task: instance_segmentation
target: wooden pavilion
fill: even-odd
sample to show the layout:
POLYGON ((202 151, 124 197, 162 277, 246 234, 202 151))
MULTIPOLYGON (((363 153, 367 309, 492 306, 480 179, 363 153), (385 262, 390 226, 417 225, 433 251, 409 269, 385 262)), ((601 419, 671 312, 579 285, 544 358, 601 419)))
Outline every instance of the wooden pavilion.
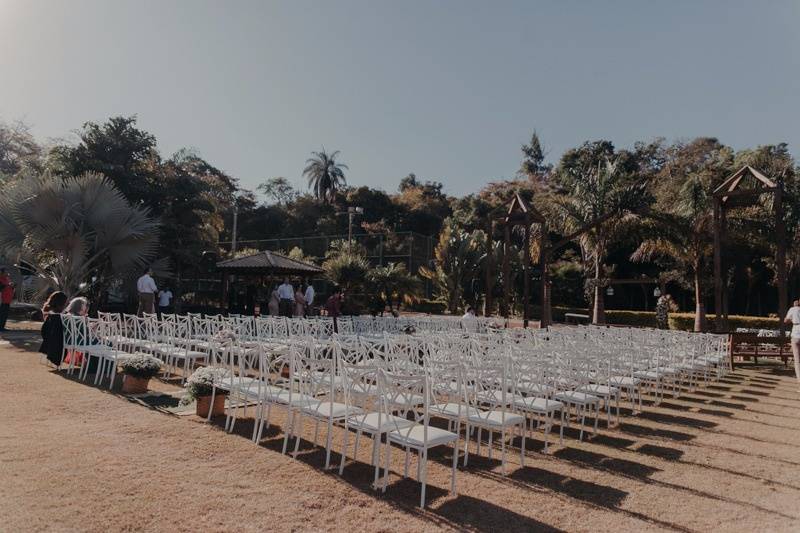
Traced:
POLYGON ((252 314, 258 304, 264 308, 269 298, 269 291, 262 297, 257 296, 259 289, 269 288, 285 277, 313 278, 324 271, 316 265, 293 259, 271 251, 263 251, 250 255, 221 261, 216 264, 216 268, 220 273, 222 282, 221 286, 222 306, 229 308, 233 307, 247 314, 252 314), (244 302, 239 298, 240 290, 235 291, 237 297, 234 304, 229 300, 231 285, 240 285, 244 284, 244 302))
POLYGON ((783 198, 784 192, 782 183, 771 179, 750 166, 744 166, 725 180, 722 184, 713 191, 714 245, 715 331, 720 332, 727 331, 727 291, 722 290, 726 284, 722 254, 726 236, 726 213, 732 209, 756 205, 761 195, 769 194, 773 195, 773 211, 775 224, 776 258, 776 274, 778 289, 778 313, 780 321, 780 332, 782 337, 785 327, 783 320, 788 308, 786 257, 787 245, 784 216, 783 198))

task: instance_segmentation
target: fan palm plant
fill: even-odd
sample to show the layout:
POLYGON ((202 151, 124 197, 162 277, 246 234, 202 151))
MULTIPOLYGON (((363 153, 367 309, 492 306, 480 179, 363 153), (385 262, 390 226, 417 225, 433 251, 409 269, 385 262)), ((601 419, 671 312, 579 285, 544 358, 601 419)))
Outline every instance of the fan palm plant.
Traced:
POLYGON ((451 222, 447 221, 440 235, 439 240, 434 252, 435 268, 420 267, 420 274, 423 278, 428 279, 432 282, 439 298, 446 301, 448 309, 451 313, 455 313, 461 304, 465 281, 474 277, 479 268, 480 254, 476 236, 453 227, 451 222))
POLYGON ((40 289, 54 288, 73 295, 108 285, 113 278, 123 277, 146 264, 156 253, 158 241, 158 226, 146 209, 132 206, 112 183, 99 174, 88 173, 78 177, 64 179, 51 177, 47 174, 20 181, 9 187, 0 200, 0 254, 15 258, 35 272, 40 289))
POLYGON ((318 200, 328 203, 332 203, 337 191, 346 185, 346 179, 344 174, 344 170, 349 170, 347 165, 337 162, 336 159, 340 152, 336 151, 328 153, 323 149, 319 152, 312 152, 312 157, 307 160, 303 175, 307 177, 309 186, 318 200))

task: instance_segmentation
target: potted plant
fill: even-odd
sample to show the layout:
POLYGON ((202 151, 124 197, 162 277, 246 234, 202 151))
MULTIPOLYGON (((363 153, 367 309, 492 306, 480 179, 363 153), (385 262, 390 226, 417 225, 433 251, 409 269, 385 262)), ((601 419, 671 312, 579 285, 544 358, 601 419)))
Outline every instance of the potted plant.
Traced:
POLYGON ((120 356, 118 363, 118 367, 124 375, 122 385, 122 393, 139 394, 147 392, 149 380, 160 372, 162 364, 160 360, 150 355, 142 354, 132 354, 134 355, 120 356))
POLYGON ((187 380, 186 387, 187 391, 181 401, 181 405, 187 405, 194 401, 196 402, 196 414, 201 417, 218 416, 224 414, 226 391, 220 388, 214 389, 214 383, 218 384, 229 376, 228 369, 212 367, 201 367, 194 371, 187 380))

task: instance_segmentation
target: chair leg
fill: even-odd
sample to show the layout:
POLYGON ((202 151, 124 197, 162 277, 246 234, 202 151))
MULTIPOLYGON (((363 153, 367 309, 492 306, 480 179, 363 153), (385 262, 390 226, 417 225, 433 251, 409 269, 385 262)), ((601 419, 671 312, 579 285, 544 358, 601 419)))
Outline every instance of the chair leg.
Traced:
POLYGON ((427 474, 427 448, 425 448, 420 455, 421 471, 421 498, 420 507, 424 509, 425 505, 426 482, 427 474))
POLYGON ((455 439, 453 446, 453 459, 452 463, 451 486, 451 495, 454 496, 456 495, 456 476, 458 453, 458 439, 455 439))
POLYGON ((284 442, 282 450, 282 454, 287 454, 288 441, 290 436, 293 429, 294 417, 294 412, 291 408, 287 408, 288 410, 288 414, 287 429, 285 433, 284 442))
POLYGON ((329 418, 328 422, 328 426, 326 446, 326 457, 325 470, 329 469, 330 465, 330 461, 332 441, 332 430, 333 426, 332 419, 329 418))
POLYGON ((346 424, 345 426, 345 432, 343 438, 343 443, 340 461, 339 472, 339 476, 343 475, 344 465, 345 465, 346 453, 348 442, 349 431, 346 424))

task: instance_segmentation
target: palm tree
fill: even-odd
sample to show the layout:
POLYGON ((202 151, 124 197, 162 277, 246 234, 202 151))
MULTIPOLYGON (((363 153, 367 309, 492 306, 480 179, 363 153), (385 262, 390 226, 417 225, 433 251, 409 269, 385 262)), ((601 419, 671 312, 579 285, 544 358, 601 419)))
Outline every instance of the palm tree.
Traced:
POLYGON ((309 186, 313 191, 315 196, 320 200, 324 202, 331 203, 335 197, 337 190, 346 185, 346 180, 343 169, 349 170, 348 166, 337 162, 336 159, 340 152, 336 151, 329 154, 323 148, 321 152, 312 152, 313 157, 309 158, 306 162, 306 166, 302 174, 307 177, 309 186))
POLYGON ((581 231, 577 238, 585 260, 591 261, 594 273, 591 283, 593 294, 593 323, 600 324, 605 322, 604 292, 606 266, 604 262, 611 243, 626 231, 637 217, 629 212, 642 201, 643 183, 630 183, 627 176, 622 170, 617 160, 606 159, 596 165, 574 171, 572 190, 560 198, 558 203, 566 215, 565 234, 581 231))
POLYGON ((634 261, 649 261, 660 257, 669 259, 674 262, 677 270, 691 276, 694 287, 695 303, 695 316, 694 331, 701 331, 705 330, 706 312, 703 297, 703 275, 707 260, 713 250, 712 230, 713 218, 709 193, 712 189, 712 184, 701 175, 693 175, 688 178, 675 196, 670 199, 670 213, 652 213, 646 226, 653 237, 644 240, 630 257, 634 261))
POLYGON ((34 270, 42 290, 49 288, 61 290, 70 295, 91 291, 97 293, 99 289, 107 287, 113 280, 122 278, 148 263, 156 253, 158 242, 158 225, 144 208, 131 206, 119 190, 109 180, 98 174, 88 173, 78 177, 63 179, 46 174, 30 179, 18 181, 7 188, 0 200, 0 254, 15 258, 34 270))
POLYGON ((477 236, 466 232, 454 227, 451 221, 447 220, 439 237, 439 241, 434 252, 434 268, 421 267, 419 272, 422 277, 432 282, 439 298, 447 303, 448 310, 452 313, 456 312, 461 304, 464 286, 467 281, 474 277, 479 268, 480 257, 477 236))
POLYGON ((403 263, 390 263, 386 266, 378 267, 371 270, 368 275, 368 279, 371 285, 371 289, 382 308, 388 303, 389 311, 393 310, 395 301, 399 309, 400 303, 413 303, 419 296, 422 288, 420 280, 409 272, 403 263))

